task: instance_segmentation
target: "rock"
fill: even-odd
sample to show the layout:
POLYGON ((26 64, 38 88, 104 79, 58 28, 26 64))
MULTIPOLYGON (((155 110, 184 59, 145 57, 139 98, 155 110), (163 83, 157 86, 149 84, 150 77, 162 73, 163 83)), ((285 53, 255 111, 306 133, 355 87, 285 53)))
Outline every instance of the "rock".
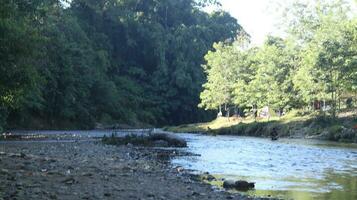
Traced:
POLYGON ((58 199, 56 194, 52 194, 48 197, 50 197, 50 199, 58 199))
POLYGON ((8 157, 17 158, 25 158, 26 156, 26 154, 22 153, 17 154, 19 153, 13 153, 8 155, 10 156, 8 157))
POLYGON ((146 195, 148 196, 147 197, 151 198, 155 198, 155 195, 151 193, 146 195))
POLYGON ((85 176, 90 177, 94 175, 91 173, 82 173, 82 176, 85 176))
POLYGON ((158 147, 169 147, 169 143, 167 141, 161 140, 157 140, 153 142, 153 146, 158 147))
POLYGON ((67 178, 61 182, 69 185, 71 185, 77 182, 73 177, 68 177, 70 178, 67 178))
POLYGON ((223 187, 226 189, 234 189, 242 191, 246 191, 250 189, 253 189, 255 187, 255 183, 239 180, 240 181, 238 181, 227 180, 223 182, 223 187))
POLYGON ((225 198, 227 199, 231 199, 235 198, 231 195, 230 195, 225 198))
POLYGON ((206 174, 202 175, 202 180, 213 181, 217 179, 213 176, 209 174, 206 174))
POLYGON ((182 167, 178 167, 176 168, 177 172, 179 172, 180 173, 184 171, 184 168, 182 167))
POLYGON ((0 174, 4 174, 5 175, 9 174, 9 170, 5 169, 1 169, 0 172, 0 174))
POLYGON ((187 147, 187 143, 184 139, 177 136, 173 134, 159 133, 155 133, 157 134, 151 134, 149 137, 149 139, 153 141, 157 141, 161 140, 166 141, 169 145, 171 147, 187 147))
POLYGON ((15 184, 15 187, 18 188, 22 188, 23 184, 20 182, 19 182, 15 184))
POLYGON ((191 195, 194 196, 200 196, 200 193, 193 191, 191 195))

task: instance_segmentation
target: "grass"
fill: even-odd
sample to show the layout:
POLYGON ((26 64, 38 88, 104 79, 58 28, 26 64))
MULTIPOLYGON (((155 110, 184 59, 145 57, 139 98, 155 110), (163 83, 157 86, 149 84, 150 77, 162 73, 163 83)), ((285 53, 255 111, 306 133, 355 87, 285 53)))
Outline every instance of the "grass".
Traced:
POLYGON ((347 111, 341 112, 337 118, 332 118, 331 116, 322 114, 318 112, 306 112, 299 110, 294 110, 282 117, 272 117, 269 119, 258 118, 256 122, 252 117, 244 118, 238 118, 230 117, 232 118, 221 117, 210 122, 204 123, 189 124, 172 127, 165 127, 164 130, 180 133, 205 133, 213 135, 241 135, 246 136, 269 137, 274 131, 278 133, 279 137, 305 137, 323 139, 334 141, 349 142, 357 142, 357 130, 353 128, 357 123, 357 116, 353 112, 347 111))

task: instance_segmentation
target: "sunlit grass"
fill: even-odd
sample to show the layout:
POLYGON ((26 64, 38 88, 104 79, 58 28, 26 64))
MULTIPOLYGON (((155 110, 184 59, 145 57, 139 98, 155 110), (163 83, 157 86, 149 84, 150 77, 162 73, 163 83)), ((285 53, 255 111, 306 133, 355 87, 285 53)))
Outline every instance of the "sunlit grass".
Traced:
POLYGON ((342 133, 342 130, 351 129, 357 124, 357 116, 352 112, 348 111, 340 112, 337 118, 333 118, 328 113, 314 112, 309 112, 301 110, 293 110, 281 117, 277 116, 273 116, 269 118, 257 118, 255 121, 253 117, 240 118, 236 117, 220 117, 210 122, 203 123, 189 124, 164 128, 165 130, 180 133, 206 133, 214 135, 232 135, 259 136, 270 137, 275 132, 277 132, 279 137, 302 137, 315 138, 317 137, 333 141, 350 142, 357 140, 357 136, 342 133))

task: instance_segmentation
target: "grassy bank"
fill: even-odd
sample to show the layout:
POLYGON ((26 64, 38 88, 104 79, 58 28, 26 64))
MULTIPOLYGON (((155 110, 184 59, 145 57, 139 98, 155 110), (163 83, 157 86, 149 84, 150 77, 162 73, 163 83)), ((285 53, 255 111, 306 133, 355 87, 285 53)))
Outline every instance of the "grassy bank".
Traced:
POLYGON ((280 118, 279 117, 275 117, 268 119, 257 119, 257 121, 251 118, 233 118, 235 117, 228 118, 222 117, 210 122, 205 123, 189 124, 172 127, 166 127, 165 130, 175 132, 198 133, 205 133, 215 135, 234 135, 247 136, 270 137, 274 130, 276 131, 279 137, 313 138, 335 141, 346 142, 357 142, 357 130, 353 127, 357 125, 357 116, 353 111, 340 113, 336 119, 329 116, 318 113, 306 113, 299 111, 293 111, 280 118))

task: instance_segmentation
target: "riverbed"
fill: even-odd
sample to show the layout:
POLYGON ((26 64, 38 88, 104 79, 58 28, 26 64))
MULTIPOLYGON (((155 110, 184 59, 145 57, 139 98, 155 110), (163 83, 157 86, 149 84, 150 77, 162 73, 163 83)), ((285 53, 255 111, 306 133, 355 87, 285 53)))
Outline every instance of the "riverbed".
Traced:
MULTIPOLYGON (((229 136, 211 136, 195 134, 180 134, 188 143, 188 147, 182 150, 194 156, 173 156, 170 169, 179 169, 179 165, 190 172, 199 174, 204 172, 208 172, 217 178, 209 183, 216 187, 219 191, 223 180, 244 180, 256 183, 255 190, 251 190, 242 194, 257 197, 267 197, 302 200, 319 199, 340 199, 353 200, 357 199, 357 145, 337 143, 315 140, 291 139, 281 139, 274 141, 264 138, 229 136)), ((0 194, 10 188, 23 188, 24 182, 17 186, 17 181, 13 177, 22 179, 26 182, 45 180, 44 184, 47 188, 45 177, 51 178, 53 183, 53 175, 49 176, 49 169, 29 165, 24 168, 20 163, 28 161, 20 156, 22 152, 31 160, 32 154, 43 158, 45 162, 53 162, 45 160, 49 158, 63 157, 60 165, 51 166, 52 170, 59 170, 59 179, 65 179, 67 175, 66 167, 74 168, 78 164, 75 159, 66 159, 72 156, 80 158, 88 157, 92 159, 88 163, 95 166, 99 163, 104 164, 100 168, 110 177, 111 170, 106 171, 107 166, 111 166, 108 160, 112 161, 113 154, 104 153, 109 159, 104 161, 101 153, 96 153, 110 147, 101 145, 99 141, 100 137, 113 135, 122 136, 129 134, 147 134, 148 130, 104 130, 82 131, 13 131, 14 136, 22 136, 9 141, 0 141, 0 152, 9 152, 8 157, 4 153, 1 158, 1 167, 4 173, 8 173, 11 179, 1 179, 5 181, 0 188, 0 194), (39 173, 34 177, 21 175, 21 169, 25 174, 29 171, 39 173), (8 161, 9 166, 16 166, 12 169, 4 167, 8 161), (12 153, 18 153, 20 157, 14 157, 12 153), (63 164, 69 165, 63 168, 63 164)), ((210 193, 211 197, 216 195, 225 198, 228 194, 216 194, 206 189, 199 192, 193 191, 183 192, 180 196, 189 199, 194 198, 203 199, 210 196, 197 196, 197 193, 204 194, 210 193)), ((111 148, 119 150, 114 154, 143 154, 147 155, 158 154, 148 149, 122 148, 111 148)), ((184 180, 185 184, 177 180, 170 185, 182 185, 189 189, 197 186, 192 183, 188 184, 188 180, 184 180)), ((87 191, 87 194, 81 194, 82 189, 78 188, 78 194, 86 196, 103 198, 104 194, 98 194, 87 191)), ((131 182, 135 187, 135 177, 142 177, 144 172, 139 175, 127 174, 132 178, 124 181, 131 182)), ((160 177, 167 176, 167 172, 163 172, 165 167, 159 167, 156 176, 160 177)), ((167 195, 168 200, 170 195, 182 190, 174 190, 170 188, 161 195, 167 195)), ((59 193, 53 188, 49 187, 49 191, 62 198, 64 194, 59 193)), ((125 169, 126 162, 131 162, 132 158, 119 159, 125 169)), ((113 187, 124 179, 119 175, 113 187)), ((26 195, 38 195, 30 188, 26 195)), ((139 161, 147 158, 144 156, 137 156, 139 161)), ((120 195, 134 195, 135 193, 120 193, 120 195)), ((83 183, 82 177, 74 176, 83 183)), ((234 197, 240 199, 245 199, 240 195, 234 197)), ((241 192, 232 190, 232 193, 243 193, 241 192)), ((79 166, 83 170, 88 170, 83 166, 79 166)), ((102 174, 93 173, 93 177, 102 174)), ((142 192, 148 188, 139 188, 142 192)), ((147 182, 154 181, 147 177, 147 182)), ((52 185, 58 188, 58 183, 52 185)), ((105 187, 111 187, 103 183, 105 187)), ((135 170, 142 169, 134 167, 135 170)), ((28 162, 34 164, 38 162, 28 162)), ((59 181, 59 185, 64 184, 59 181)), ((165 183, 159 187, 164 187, 165 183)))
MULTIPOLYGON (((208 172, 219 179, 247 180, 255 183, 255 189, 245 193, 254 196, 276 197, 286 199, 306 200, 315 199, 340 199, 353 200, 357 199, 357 145, 326 142, 315 140, 289 139, 281 139, 277 141, 272 141, 268 139, 248 137, 226 136, 212 136, 188 134, 181 134, 188 142, 188 151, 202 156, 191 156, 175 158, 172 163, 177 166, 181 166, 188 169, 194 170, 198 173, 203 172, 208 172)), ((214 181, 210 183, 216 185, 220 185, 221 181, 214 181)))
POLYGON ((247 200, 252 198, 238 194, 232 194, 222 190, 216 190, 209 185, 196 180, 194 176, 179 168, 173 168, 169 161, 171 157, 187 155, 185 149, 174 149, 156 148, 127 145, 114 146, 103 144, 99 137, 112 135, 123 136, 127 134, 147 134, 148 130, 102 130, 97 131, 14 131, 5 135, 4 140, 0 141, 0 200, 16 199, 21 200, 36 199, 40 200, 57 199, 65 200, 80 199, 99 199, 168 200, 175 200, 188 199, 197 200, 224 199, 247 200))

